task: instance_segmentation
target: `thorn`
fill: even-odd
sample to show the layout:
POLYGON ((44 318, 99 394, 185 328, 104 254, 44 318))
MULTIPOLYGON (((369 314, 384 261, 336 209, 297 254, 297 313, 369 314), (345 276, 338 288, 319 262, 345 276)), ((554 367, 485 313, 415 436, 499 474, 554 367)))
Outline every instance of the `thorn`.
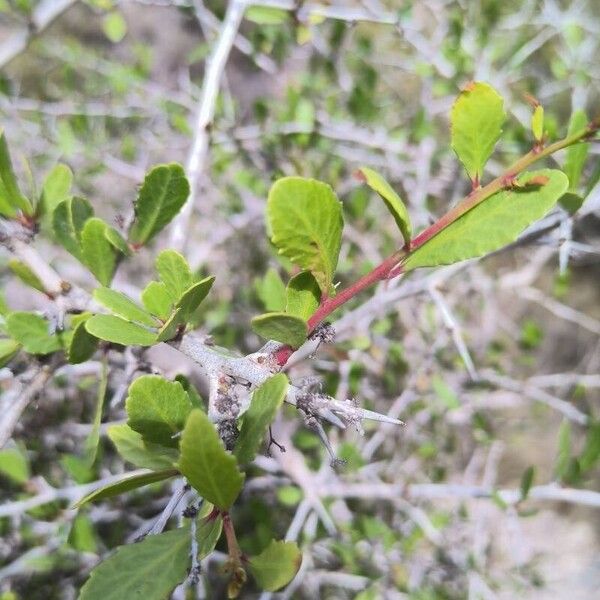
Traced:
POLYGON ((323 408, 318 411, 319 416, 331 424, 341 429, 346 429, 346 426, 341 419, 334 414, 329 408, 323 408))

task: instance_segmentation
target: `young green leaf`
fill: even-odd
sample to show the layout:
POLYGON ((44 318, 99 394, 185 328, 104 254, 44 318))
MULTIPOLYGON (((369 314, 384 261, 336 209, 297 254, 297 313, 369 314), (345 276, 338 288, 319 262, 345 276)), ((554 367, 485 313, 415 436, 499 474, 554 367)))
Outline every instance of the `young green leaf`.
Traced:
POLYGON ((126 256, 132 255, 133 253, 127 242, 118 230, 111 226, 107 225, 105 229, 105 235, 106 239, 113 247, 116 251, 126 256))
POLYGON ((24 484, 29 480, 31 475, 30 471, 29 462, 26 453, 22 452, 16 448, 8 448, 0 451, 0 474, 8 478, 18 484, 24 484))
POLYGON ((222 514, 213 514, 214 505, 204 500, 196 518, 197 559, 201 560, 210 554, 214 549, 221 535, 223 522, 222 514))
POLYGON ((121 600, 125 599, 162 600, 170 597, 173 590, 187 575, 189 566, 190 540, 190 529, 186 527, 155 535, 149 535, 140 542, 123 546, 93 569, 89 578, 82 588, 78 600, 121 600))
POLYGON ((234 502, 243 487, 244 475, 239 471, 236 458, 226 451, 213 424, 201 410, 195 409, 190 413, 181 438, 178 468, 200 495, 221 510, 228 510, 234 502))
POLYGON ((208 294, 214 282, 215 278, 214 276, 209 276, 195 283, 182 294, 176 306, 180 313, 183 322, 187 322, 208 294))
POLYGON ((185 376, 179 373, 174 380, 181 384, 184 389, 188 395, 192 404, 193 408, 198 408, 206 412, 206 407, 203 399, 192 382, 185 376))
POLYGON ((358 170, 359 179, 364 182, 381 197, 395 221, 402 234, 406 247, 409 247, 412 234, 412 227, 409 214, 405 205, 402 200, 385 179, 385 178, 370 168, 363 167, 358 170))
POLYGON ((153 471, 131 476, 126 474, 123 478, 116 482, 108 484, 94 491, 80 499, 74 506, 74 508, 79 508, 90 502, 93 502, 113 497, 138 488, 174 477, 178 475, 178 471, 174 468, 170 468, 159 471, 153 471))
POLYGON ((571 459, 571 426, 569 420, 564 420, 560 427, 558 435, 558 451, 555 468, 556 477, 560 480, 562 480, 568 472, 571 459))
POLYGON ((99 339, 122 345, 128 345, 151 346, 157 342, 157 333, 142 326, 113 315, 108 315, 98 314, 91 317, 86 323, 86 328, 89 333, 99 339))
POLYGON ((67 347, 67 359, 72 364, 79 364, 87 361, 92 357, 96 350, 99 342, 98 338, 90 334, 86 328, 86 321, 92 316, 88 313, 84 317, 79 319, 73 326, 73 331, 67 347))
POLYGON ((172 468, 179 455, 177 450, 149 442, 145 442, 142 435, 132 429, 126 424, 119 424, 108 427, 108 436, 116 448, 120 456, 126 461, 137 467, 158 470, 172 468))
POLYGON ((130 387, 126 405, 128 417, 128 425, 134 430, 141 434, 145 441, 176 448, 179 442, 176 436, 182 431, 192 407, 189 397, 179 382, 172 382, 155 375, 145 375, 135 380, 130 387))
POLYGON ((262 279, 258 279, 255 283, 255 288, 260 301, 263 303, 265 310, 278 312, 285 310, 286 300, 286 287, 276 269, 270 267, 262 279))
POLYGON ((318 284, 311 272, 305 271, 294 276, 289 282, 285 291, 286 295, 286 301, 285 312, 291 315, 299 317, 304 320, 308 320, 316 310, 319 305, 321 294, 318 284))
POLYGON ((543 105, 537 104, 534 109, 531 119, 531 127, 532 131, 535 141, 539 143, 543 141, 544 131, 544 110, 543 105))
POLYGON ((82 262, 81 242, 81 235, 85 222, 94 215, 93 209, 87 200, 78 197, 74 197, 67 200, 60 202, 56 207, 52 215, 52 221, 54 233, 56 238, 70 254, 82 262))
POLYGON ((279 180, 271 187, 268 198, 267 214, 272 235, 272 241, 280 253, 302 268, 313 273, 322 291, 327 294, 331 291, 332 282, 339 255, 343 223, 342 206, 330 186, 319 181, 297 177, 286 177, 279 180))
POLYGON ((3 130, 0 128, 0 179, 2 182, 2 192, 6 194, 6 199, 11 207, 22 211, 25 215, 29 216, 33 215, 34 210, 30 200, 25 197, 21 192, 18 185, 16 176, 14 172, 6 138, 3 130))
POLYGON ((250 406, 244 414, 243 423, 234 449, 234 453, 241 464, 246 464, 252 461, 256 455, 267 431, 283 402, 288 388, 288 380, 286 374, 280 373, 268 379, 253 393, 250 406))
POLYGON ((268 340, 274 340, 288 345, 294 348, 300 347, 306 339, 308 334, 308 326, 305 320, 299 317, 285 313, 267 313, 253 318, 251 322, 252 329, 260 336, 268 340))
POLYGON ((73 174, 70 168, 66 165, 59 163, 49 172, 45 179, 43 185, 39 209, 40 215, 51 215, 59 204, 63 201, 70 199, 71 195, 71 188, 73 180, 73 174))
POLYGON ((93 217, 87 220, 81 233, 81 241, 80 239, 82 261, 102 285, 106 286, 110 285, 116 266, 117 262, 116 252, 113 245, 106 238, 107 224, 99 218, 93 217))
POLYGON ((518 188, 503 190, 486 199, 452 223, 413 252, 409 254, 404 264, 405 271, 421 267, 450 264, 490 253, 512 242, 533 222, 544 216, 552 207, 568 187, 568 179, 561 171, 545 169, 538 171, 525 173, 518 177, 518 188), (545 180, 544 185, 527 185, 530 180, 536 181, 545 180))
POLYGON ((49 330, 50 325, 48 321, 41 316, 30 312, 21 312, 17 311, 9 314, 6 320, 6 329, 9 335, 16 341, 21 344, 27 353, 45 355, 56 351, 61 348, 61 342, 59 338, 56 334, 50 335, 49 330))
POLYGON ((9 259, 8 265, 12 272, 26 285, 43 293, 45 293, 45 289, 43 283, 31 269, 24 263, 16 259, 9 259))
POLYGON ((21 343, 11 339, 5 338, 0 340, 0 368, 4 367, 17 353, 21 347, 21 343))
POLYGON ((246 10, 244 17, 249 21, 253 22, 260 25, 280 25, 289 20, 289 16, 288 11, 276 7, 258 6, 249 6, 246 10))
POLYGON ((173 163, 154 167, 146 176, 142 187, 139 192, 135 207, 135 220, 130 231, 130 241, 137 245, 144 245, 170 222, 180 210, 186 201, 190 191, 189 184, 181 165, 173 163))
MULTIPOLYGON (((589 143, 579 143, 569 146, 566 150, 566 156, 564 166, 564 171, 569 180, 569 192, 577 192, 581 176, 587 157, 589 150, 589 143)), ((583 110, 578 110, 572 114, 569 125, 568 135, 574 135, 587 127, 588 121, 586 114, 583 110)))
POLYGON ((522 501, 527 499, 530 490, 535 476, 535 467, 529 466, 524 472, 521 479, 520 486, 521 499, 522 501))
POLYGON ((158 275, 169 293, 176 302, 189 287, 192 283, 192 274, 189 265, 184 257, 179 253, 174 250, 167 249, 161 252, 156 259, 155 264, 158 275))
POLYGON ((173 306, 173 299, 167 290, 166 286, 163 282, 151 281, 142 292, 141 299, 146 310, 163 320, 167 319, 171 313, 173 306))
POLYGON ((302 558, 302 554, 297 545, 293 542, 276 541, 272 540, 268 546, 258 555, 250 559, 249 564, 250 569, 260 588, 269 591, 275 591, 287 585, 295 576, 301 566, 302 558))
POLYGON ((102 365, 102 370, 97 394, 95 411, 91 430, 86 439, 84 445, 84 456, 85 463, 89 468, 93 465, 96 459, 100 437, 100 429, 102 414, 108 381, 108 369, 106 360, 104 359, 102 365))
POLYGON ((135 321, 150 327, 157 327, 158 323, 154 318, 134 301, 123 293, 104 287, 94 289, 93 296, 95 300, 107 308, 115 314, 130 321, 135 321))
POLYGON ((451 139, 452 147, 475 186, 479 185, 485 164, 491 155, 495 145, 500 137, 505 117, 502 98, 488 83, 474 82, 466 86, 454 103, 451 112, 451 139))

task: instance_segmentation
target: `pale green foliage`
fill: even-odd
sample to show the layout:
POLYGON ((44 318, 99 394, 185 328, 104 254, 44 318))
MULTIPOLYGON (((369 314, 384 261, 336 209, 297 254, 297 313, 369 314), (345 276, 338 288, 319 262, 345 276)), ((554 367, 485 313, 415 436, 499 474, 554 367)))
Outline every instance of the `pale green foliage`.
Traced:
POLYGON ((192 283, 192 274, 189 265, 183 256, 179 253, 173 250, 163 250, 157 257, 155 264, 157 272, 161 280, 165 285, 167 290, 174 300, 177 300, 192 283))
POLYGON ((319 304, 321 293, 318 284, 313 275, 309 272, 301 272, 290 280, 285 291, 286 304, 285 305, 285 313, 296 316, 307 321, 317 308, 319 304))
POLYGON ((93 294, 94 299, 118 316, 130 321, 135 321, 150 327, 157 327, 157 321, 130 298, 123 293, 104 287, 95 289, 93 294))
MULTIPOLYGON (((564 171, 569 180, 569 192, 575 192, 578 190, 580 178, 589 152, 589 144, 585 143, 580 143, 569 147, 566 151, 566 156, 564 164, 564 171)), ((572 135, 586 128, 588 123, 587 115, 584 111, 578 110, 572 114, 569 125, 568 135, 572 135)))
POLYGON ((51 215, 60 202, 67 200, 71 197, 71 190, 73 179, 73 174, 71 170, 67 165, 61 164, 57 164, 48 174, 43 183, 39 211, 45 215, 51 215))
POLYGON ((175 449, 167 448, 163 446, 144 441, 142 435, 132 429, 126 424, 120 424, 118 425, 112 425, 108 430, 108 436, 123 459, 137 467, 158 470, 170 468, 177 461, 178 453, 175 449))
POLYGON ((188 568, 191 539, 189 528, 182 528, 157 535, 150 535, 140 542, 120 547, 115 553, 95 568, 80 593, 79 600, 118 600, 139 598, 146 600, 165 600, 173 589, 185 578, 188 568))
POLYGON ((475 182, 480 182, 485 164, 491 155, 495 145, 500 137, 505 117, 502 98, 489 84, 478 82, 467 84, 453 105, 451 112, 451 141, 453 149, 464 166, 471 180, 475 182))
POLYGON ((144 289, 141 296, 142 302, 146 310, 152 314, 162 319, 166 319, 170 315, 173 305, 173 299, 164 282, 151 281, 144 289))
POLYGON ((114 246, 107 238, 107 226, 105 222, 98 218, 92 217, 87 220, 81 232, 80 242, 82 261, 94 275, 101 284, 107 286, 111 282, 117 262, 117 251, 114 246))
POLYGON ((308 327, 305 320, 294 315, 281 312, 276 313, 267 313, 253 318, 251 322, 252 328, 258 335, 268 340, 274 340, 282 343, 287 344, 293 348, 299 348, 304 342, 308 334, 308 327))
POLYGON ((410 244, 412 233, 412 227, 408 211, 404 203, 400 197, 382 175, 367 167, 361 167, 357 172, 360 178, 364 182, 381 197, 395 221, 402 234, 405 243, 408 248, 410 244))
POLYGON ((88 503, 113 497, 121 494, 144 486, 171 478, 177 475, 177 470, 171 468, 158 471, 153 471, 146 473, 130 476, 126 475, 117 482, 109 484, 98 489, 85 496, 74 505, 78 508, 88 503))
POLYGON ((171 382, 159 376, 151 375, 145 375, 135 380, 129 389, 126 405, 129 426, 142 435, 144 441, 156 443, 169 447, 178 447, 178 442, 176 435, 182 431, 192 407, 189 397, 179 382, 171 382))
POLYGON ((298 177, 284 177, 273 184, 269 193, 267 211, 273 242, 281 254, 303 269, 312 272, 322 291, 327 294, 330 292, 340 250, 343 221, 341 204, 332 189, 326 184, 315 180, 298 177))
POLYGON ((26 312, 16 311, 9 314, 6 320, 6 330, 13 339, 23 346, 26 352, 43 355, 51 353, 61 348, 61 341, 57 335, 49 335, 50 323, 41 316, 34 313, 26 312))
POLYGON ((21 211, 26 215, 32 215, 34 211, 31 202, 20 191, 16 176, 14 172, 6 138, 2 129, 0 129, 0 180, 2 184, 0 188, 0 212, 6 216, 11 217, 15 215, 17 210, 21 211))
POLYGON ((278 273, 274 268, 269 268, 262 279, 257 279, 255 286, 259 297, 264 306, 265 310, 276 312, 283 311, 286 307, 286 287, 278 273))
POLYGON ((288 388, 287 376, 281 373, 270 378, 254 391, 249 409, 245 412, 242 426, 234 449, 234 453, 241 464, 246 464, 252 461, 256 455, 267 431, 283 402, 288 388))
POLYGON ((531 119, 531 127, 534 138, 537 142, 541 142, 543 140, 544 132, 544 109, 542 105, 537 105, 534 109, 531 119))
POLYGON ((252 557, 249 564, 252 574, 261 588, 270 591, 275 591, 287 585, 294 577, 300 568, 302 560, 302 555, 295 542, 273 541, 259 555, 252 557))
POLYGON ((34 272, 24 263, 15 259, 8 260, 8 266, 13 273, 26 285, 41 292, 44 292, 44 285, 34 272))
POLYGON ((225 450, 215 427, 201 410, 195 409, 190 413, 180 441, 180 451, 181 455, 177 467, 201 496, 222 510, 228 510, 239 494, 243 485, 244 477, 238 468, 236 458, 225 450))
POLYGON ((196 526, 197 560, 201 560, 211 553, 214 549, 221 535, 223 523, 223 519, 221 513, 211 516, 214 505, 204 500, 196 518, 197 521, 196 526))
POLYGON ((58 204, 53 213, 52 220, 54 233, 56 238, 70 254, 82 262, 81 235, 85 223, 94 213, 93 209, 87 200, 78 197, 74 197, 63 201, 58 204))
POLYGON ((24 484, 30 479, 30 472, 29 463, 25 454, 16 448, 8 448, 6 449, 0 450, 0 474, 10 479, 18 484, 24 484))
POLYGON ((86 323, 86 328, 89 333, 98 338, 104 340, 123 345, 131 345, 150 346, 157 342, 157 333, 139 325, 131 322, 117 316, 111 315, 98 314, 91 317, 86 323))
POLYGON ((568 187, 568 180, 561 171, 545 169, 520 175, 517 184, 522 187, 502 190, 476 206, 409 255, 404 264, 405 270, 411 270, 416 268, 450 264, 490 253, 514 241, 526 227, 546 214, 558 200, 568 187), (547 182, 542 185, 527 185, 528 181, 547 177, 547 182))
POLYGON ((187 199, 190 190, 188 182, 183 169, 180 165, 174 163, 166 165, 160 165, 153 168, 146 176, 135 205, 135 220, 130 231, 129 241, 137 245, 144 245, 149 241, 169 223, 179 211, 187 199))

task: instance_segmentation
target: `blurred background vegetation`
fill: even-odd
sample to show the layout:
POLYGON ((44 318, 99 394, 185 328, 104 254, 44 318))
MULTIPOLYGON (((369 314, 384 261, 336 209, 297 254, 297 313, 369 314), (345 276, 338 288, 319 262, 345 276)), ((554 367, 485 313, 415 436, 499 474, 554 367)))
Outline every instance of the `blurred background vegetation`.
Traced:
MULTIPOLYGON (((591 144, 589 164, 580 186, 592 194, 575 219, 558 209, 537 226, 533 240, 487 258, 392 282, 350 304, 334 321, 339 341, 292 365, 292 380, 317 375, 327 393, 404 419, 403 429, 367 424, 364 432, 330 432, 333 448, 346 465, 333 468, 319 438, 305 429, 295 413, 285 411, 273 430, 288 452, 261 459, 235 514, 242 547, 253 553, 270 538, 294 534, 306 555, 298 580, 278 597, 454 599, 463 598, 595 598, 600 588, 600 512, 576 494, 566 503, 528 496, 530 476, 535 487, 599 491, 600 429, 600 211, 598 144, 591 144)), ((266 309, 289 265, 281 263, 266 240, 264 216, 266 193, 277 176, 298 174, 330 182, 344 203, 346 226, 338 276, 344 285, 370 269, 399 245, 398 235, 383 206, 351 177, 361 164, 382 171, 406 201, 416 227, 422 227, 469 191, 469 184, 449 146, 448 109, 460 89, 471 80, 487 81, 503 94, 508 114, 506 132, 487 170, 492 177, 530 148, 528 93, 544 104, 548 139, 564 136, 572 111, 584 108, 591 118, 600 115, 600 4, 599 0, 349 1, 298 4, 297 11, 249 8, 225 70, 195 212, 190 219, 185 254, 198 272, 217 273, 215 287, 197 324, 219 344, 246 353, 261 346, 249 327, 251 317, 266 309)), ((37 9, 53 4, 31 0, 0 0, 0 117, 23 181, 38 182, 59 160, 73 168, 77 193, 90 199, 99 215, 116 224, 129 218, 136 189, 148 168, 158 162, 187 161, 207 55, 216 41, 226 7, 223 1, 120 0, 56 1, 65 9, 41 32, 30 24, 37 9), (13 56, 9 52, 19 34, 28 44, 13 56)), ((99 362, 64 368, 22 419, 12 444, 0 452, 0 520, 0 599, 72 598, 97 560, 115 546, 136 539, 161 512, 170 491, 160 484, 76 513, 60 496, 29 510, 12 510, 13 503, 57 489, 70 489, 126 468, 106 437, 94 468, 84 467, 80 457, 93 413, 99 362)), ((119 270, 114 286, 136 297, 149 277, 157 250, 170 245, 166 235, 119 270)), ((5 253, 0 259, 7 305, 16 310, 44 309, 46 297, 32 292, 10 273, 5 253)), ((35 243, 67 280, 94 287, 73 259, 42 236, 35 243)), ((127 357, 111 371, 105 424, 123 420, 123 386, 127 384, 127 357)), ((199 587, 177 590, 175 597, 222 598, 218 553, 207 564, 199 587)), ((137 357, 170 376, 185 372, 203 389, 203 381, 167 347, 137 357)), ((17 364, 0 371, 5 403, 12 401, 12 377, 25 367, 17 364)), ((243 598, 261 595, 248 587, 243 598)))

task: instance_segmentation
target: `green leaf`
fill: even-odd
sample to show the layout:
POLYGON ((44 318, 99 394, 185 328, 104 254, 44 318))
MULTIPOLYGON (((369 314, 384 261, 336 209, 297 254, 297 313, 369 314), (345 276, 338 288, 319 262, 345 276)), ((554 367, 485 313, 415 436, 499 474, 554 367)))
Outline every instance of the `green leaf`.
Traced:
POLYGON ((181 456, 178 465, 180 471, 201 496, 221 510, 228 510, 234 502, 242 489, 244 478, 243 474, 239 471, 236 458, 226 451, 213 424, 201 410, 194 409, 189 416, 181 438, 180 447, 181 456))
POLYGON ((579 458, 579 464, 583 473, 595 467, 600 459, 600 422, 597 422, 590 425, 588 429, 585 442, 584 447, 579 458))
POLYGON ((502 190, 477 205, 409 255, 404 264, 405 271, 421 267, 449 264, 484 255, 500 248, 512 242, 533 222, 544 216, 552 207, 568 187, 568 179, 561 171, 545 169, 538 171, 522 174, 518 179, 519 188, 502 190), (543 178, 547 178, 547 182, 541 186, 527 185, 530 180, 538 181, 543 178))
POLYGON ((87 361, 92 357, 96 350, 99 342, 98 338, 90 334, 86 328, 86 321, 92 316, 88 313, 75 324, 71 338, 68 345, 67 354, 68 361, 73 364, 79 364, 87 361))
POLYGON ((305 270, 312 272, 324 293, 330 292, 340 249, 343 223, 342 206, 330 186, 319 181, 297 177, 286 177, 279 180, 271 187, 268 198, 267 214, 272 235, 272 241, 280 253, 305 270))
POLYGON ((6 330, 11 337, 23 346, 24 350, 29 353, 43 355, 51 353, 60 349, 61 345, 60 338, 56 335, 50 335, 49 330, 50 325, 42 316, 29 312, 17 312, 10 313, 6 319, 6 330))
POLYGON ((97 553, 98 546, 93 523, 90 518, 81 513, 74 518, 68 537, 68 542, 71 547, 80 552, 97 553))
POLYGON ((16 448, 11 448, 0 450, 0 475, 4 476, 18 484, 24 484, 29 480, 31 475, 27 455, 16 448))
POLYGON ((157 321, 147 312, 134 301, 123 293, 104 287, 95 289, 92 296, 101 304, 118 316, 122 317, 130 321, 135 321, 151 327, 158 327, 157 321))
POLYGON ((288 380, 285 374, 280 373, 270 378, 253 392, 250 406, 244 414, 242 427, 234 449, 234 453, 241 464, 250 463, 255 457, 267 431, 283 402, 288 388, 288 380))
POLYGON ((189 321, 193 314, 208 294, 214 282, 215 278, 214 276, 209 276, 196 283, 186 290, 181 296, 176 306, 176 308, 180 310, 183 321, 185 322, 189 321))
POLYGON ((293 542, 276 541, 272 540, 262 553, 250 559, 249 564, 250 569, 260 588, 269 591, 275 591, 287 585, 295 576, 301 565, 302 559, 302 555, 297 545, 293 542))
POLYGON ((273 7, 251 6, 247 8, 244 16, 247 20, 260 25, 280 25, 288 21, 289 17, 289 11, 273 7))
POLYGON ((127 33, 127 24, 122 14, 117 11, 111 11, 104 16, 102 23, 102 28, 105 35, 111 42, 116 43, 121 42, 127 33))
MULTIPOLYGON (((566 148, 566 154, 564 166, 564 171, 569 180, 569 191, 576 192, 578 189, 581 176, 589 151, 589 143, 577 143, 566 148)), ((583 110, 578 110, 573 113, 570 120, 568 132, 568 136, 576 134, 587 127, 588 121, 586 114, 583 110)))
POLYGON ((214 506, 210 502, 204 501, 196 518, 197 559, 201 560, 207 556, 214 550, 221 535, 223 520, 221 513, 212 515, 214 506))
POLYGON ((108 366, 105 358, 102 363, 102 370, 97 395, 94 416, 91 430, 86 439, 84 445, 84 464, 89 467, 93 465, 96 459, 100 437, 100 429, 102 414, 108 381, 108 366))
POLYGON ((2 192, 6 195, 6 199, 10 207, 20 210, 27 216, 33 215, 34 210, 30 201, 21 192, 18 185, 16 176, 14 172, 6 138, 3 130, 0 127, 0 179, 2 182, 2 192))
POLYGON ((174 250, 167 249, 161 252, 156 259, 155 266, 161 280, 165 285, 167 290, 174 300, 177 301, 185 291, 189 288, 192 283, 192 274, 189 265, 183 256, 174 250))
POLYGON ((146 175, 143 186, 140 190, 135 207, 136 217, 130 232, 130 241, 138 245, 144 245, 167 225, 181 209, 188 197, 190 190, 189 184, 181 165, 173 163, 155 167, 146 175))
POLYGON ((385 179, 385 178, 370 168, 362 167, 358 171, 361 180, 365 182, 370 188, 379 194, 389 210, 402 234, 404 240, 407 247, 409 248, 412 234, 412 227, 409 214, 405 205, 402 200, 385 179))
POLYGON ((524 472, 521 478, 520 487, 521 499, 522 501, 527 499, 530 490, 535 476, 535 467, 529 466, 524 472))
POLYGON ((188 395, 192 404, 193 408, 198 408, 206 412, 205 404, 203 399, 191 381, 185 376, 181 374, 179 374, 175 377, 175 381, 179 382, 182 386, 188 395))
POLYGON ((179 454, 175 449, 169 448, 156 444, 145 442, 140 434, 132 429, 126 424, 119 424, 108 427, 108 436, 116 448, 120 456, 126 461, 137 467, 158 470, 172 468, 177 459, 179 454))
POLYGON ((309 272, 305 271, 298 274, 290 280, 286 289, 286 301, 285 312, 294 316, 299 317, 304 320, 308 320, 319 306, 321 294, 318 284, 313 275, 309 272))
POLYGON ((128 425, 135 431, 141 434, 145 441, 160 444, 167 447, 178 447, 177 435, 182 431, 192 407, 189 397, 180 383, 168 381, 162 377, 154 375, 145 375, 135 380, 130 387, 126 405, 128 417, 128 425))
POLYGON ((268 340, 274 340, 288 345, 294 348, 300 347, 306 339, 308 334, 308 326, 305 320, 299 317, 285 313, 266 313, 253 318, 251 322, 252 329, 260 336, 268 340))
POLYGON ((41 215, 51 215, 57 207, 62 201, 69 200, 71 196, 71 188, 73 180, 73 175, 71 169, 67 166, 63 164, 57 164, 48 174, 45 179, 42 188, 42 192, 39 210, 41 215))
POLYGON ((483 169, 501 135, 505 116, 502 97, 487 83, 475 82, 470 84, 462 91, 453 105, 451 112, 451 139, 452 147, 473 182, 478 185, 481 180, 483 169))
POLYGON ((159 471, 154 471, 130 476, 126 475, 120 480, 116 482, 108 484, 94 491, 80 499, 74 506, 74 508, 79 508, 90 502, 94 502, 113 497, 138 488, 174 477, 178 475, 178 471, 174 468, 170 468, 159 471))
POLYGON ((106 237, 107 224, 99 218, 92 217, 87 220, 81 233, 81 251, 82 261, 102 285, 106 286, 110 285, 117 263, 115 250, 113 246, 106 237))
POLYGON ((167 319, 170 315, 173 307, 173 299, 167 290, 166 286, 163 282, 151 281, 143 291, 141 296, 142 302, 146 310, 163 320, 167 319))
POLYGON ((151 346, 157 342, 157 333, 142 326, 113 315, 108 315, 98 314, 90 318, 86 323, 86 328, 89 333, 98 338, 110 342, 127 346, 128 345, 151 346))
POLYGON ((8 265, 12 272, 26 285, 43 293, 45 293, 45 289, 43 283, 31 269, 24 263, 16 259, 9 259, 8 265))
POLYGON ((13 339, 0 339, 0 368, 5 366, 16 354, 21 348, 21 344, 13 339))
POLYGON ((56 238, 70 254, 82 262, 82 254, 80 242, 83 228, 86 221, 94 215, 93 209, 87 200, 77 197, 73 197, 58 204, 53 213, 52 218, 53 229, 56 238))
POLYGON ((174 588, 187 577, 189 565, 190 541, 189 528, 182 528, 155 535, 149 535, 140 542, 123 546, 96 567, 81 590, 78 600, 121 600, 125 599, 162 600, 169 598, 174 588))
POLYGON ((559 200, 559 202, 563 209, 567 211, 569 214, 573 214, 577 212, 584 202, 585 198, 573 192, 568 191, 564 194, 563 194, 559 200))
POLYGON ((258 296, 266 311, 284 311, 286 303, 286 287, 276 269, 270 268, 262 279, 258 279, 255 283, 255 288, 258 296))
POLYGON ((560 480, 562 480, 569 470, 569 466, 571 459, 571 426, 569 420, 564 420, 560 427, 558 435, 558 452, 555 469, 556 477, 560 480))
POLYGON ((133 253, 127 242, 118 230, 111 226, 107 225, 105 229, 105 235, 106 239, 111 245, 114 249, 126 256, 132 255, 133 253))
POLYGON ((540 142, 543 140, 544 130, 544 107, 538 104, 534 109, 531 119, 531 127, 534 138, 536 142, 540 142))

